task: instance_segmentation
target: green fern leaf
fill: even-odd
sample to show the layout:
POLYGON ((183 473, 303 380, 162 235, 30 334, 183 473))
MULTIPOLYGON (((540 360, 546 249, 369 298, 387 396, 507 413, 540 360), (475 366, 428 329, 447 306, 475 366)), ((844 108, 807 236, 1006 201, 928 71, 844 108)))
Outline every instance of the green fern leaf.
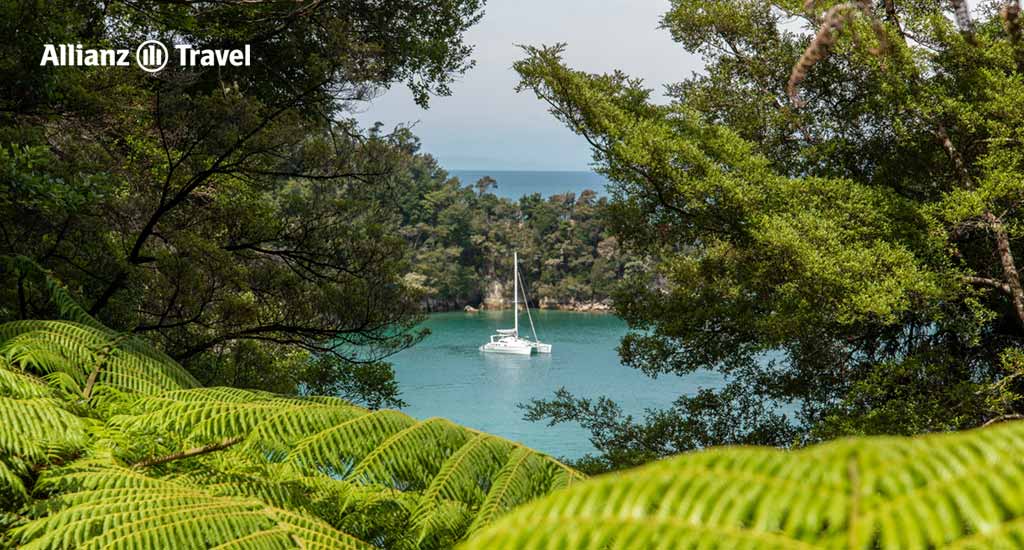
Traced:
POLYGON ((49 397, 53 397, 53 390, 44 382, 38 378, 13 369, 8 361, 0 356, 0 396, 23 399, 49 397))
POLYGON ((98 373, 97 383, 132 392, 152 394, 172 389, 199 387, 198 382, 177 363, 135 339, 118 342, 119 336, 110 330, 64 321, 16 321, 0 324, 0 355, 23 369, 40 375, 57 372, 66 373, 83 386, 99 361, 103 362, 98 373), (98 357, 97 352, 114 344, 119 346, 98 357))
POLYGON ((447 460, 425 491, 413 515, 413 523, 418 532, 419 541, 435 536, 444 536, 463 531, 469 526, 464 524, 469 513, 462 513, 463 507, 453 509, 452 502, 467 503, 466 509, 478 507, 487 493, 479 483, 479 479, 491 479, 507 458, 514 445, 493 435, 481 433, 466 443, 447 460))
MULTIPOLYGON (((274 467, 288 467, 287 476, 315 478, 329 474, 346 485, 334 487, 334 498, 343 500, 342 510, 361 510, 391 506, 403 519, 395 519, 421 543, 459 540, 474 521, 477 529, 520 503, 582 478, 579 473, 545 456, 515 444, 436 418, 420 422, 396 411, 367 411, 338 399, 289 398, 222 387, 174 391, 137 398, 130 413, 113 418, 112 425, 130 432, 175 434, 187 446, 243 437, 236 458, 255 457, 285 461, 274 467), (518 449, 516 463, 506 464, 512 449, 518 449)), ((280 492, 283 487, 237 478, 222 487, 226 494, 256 496, 275 506, 292 509, 309 505, 280 492)))
POLYGON ((314 518, 270 506, 261 500, 213 495, 204 490, 172 481, 149 478, 137 472, 114 466, 103 467, 94 464, 81 467, 72 473, 56 474, 57 480, 40 480, 44 490, 63 490, 48 501, 47 513, 14 530, 14 535, 26 549, 90 548, 207 548, 220 546, 239 548, 261 548, 268 544, 286 544, 281 548, 304 548, 315 547, 366 550, 374 548, 314 518))
POLYGON ((939 548, 1018 548, 1024 539, 1024 422, 961 433, 911 438, 862 438, 842 440, 794 452, 755 448, 723 448, 682 455, 619 474, 611 474, 547 496, 518 509, 470 538, 463 549, 562 548, 599 549, 668 548, 889 548, 912 549, 939 548))
POLYGON ((505 464, 498 472, 489 491, 468 531, 471 534, 488 525, 514 507, 546 493, 550 487, 551 463, 527 448, 519 447, 510 453, 505 464))
POLYGON ((17 544, 29 548, 371 548, 362 539, 387 548, 447 548, 465 536, 471 525, 477 530, 515 505, 583 477, 555 460, 510 442, 436 418, 420 421, 396 411, 369 411, 335 397, 290 397, 233 388, 202 388, 180 365, 142 341, 105 328, 78 308, 59 284, 47 279, 53 300, 71 321, 14 321, 0 326, 0 545, 17 544))
POLYGON ((0 397, 0 447, 0 493, 17 502, 24 501, 28 496, 24 481, 29 475, 31 467, 48 463, 51 458, 69 456, 84 448, 88 442, 86 434, 86 422, 63 408, 63 402, 49 397, 36 397, 20 398, 0 397))
POLYGON ((14 399, 0 396, 0 423, 4 428, 0 433, 0 451, 6 455, 14 455, 27 460, 43 462, 51 452, 61 450, 69 452, 82 448, 87 442, 84 421, 63 408, 61 401, 48 398, 14 399))
POLYGON ((393 435, 416 424, 415 420, 399 412, 387 410, 381 410, 348 420, 314 434, 302 440, 289 455, 289 461, 301 469, 312 471, 320 471, 327 468, 339 475, 347 475, 357 462, 370 453, 380 444, 393 435))
POLYGON ((350 477, 367 483, 379 483, 397 486, 405 490, 424 490, 451 454, 465 443, 471 435, 468 430, 441 418, 431 418, 413 425, 393 435, 379 444, 356 465, 350 477))

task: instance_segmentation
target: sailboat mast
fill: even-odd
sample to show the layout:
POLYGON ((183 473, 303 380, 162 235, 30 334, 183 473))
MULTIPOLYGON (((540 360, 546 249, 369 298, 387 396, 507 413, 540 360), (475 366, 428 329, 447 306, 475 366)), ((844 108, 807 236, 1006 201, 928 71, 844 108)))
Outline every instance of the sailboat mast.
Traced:
POLYGON ((519 295, 518 286, 518 267, 517 252, 514 250, 514 302, 515 334, 518 338, 518 293, 519 295))
POLYGON ((524 307, 527 313, 534 341, 539 342, 533 321, 532 320, 532 315, 530 311, 530 306, 528 297, 526 291, 526 287, 525 280, 520 277, 522 284, 522 292, 524 307))

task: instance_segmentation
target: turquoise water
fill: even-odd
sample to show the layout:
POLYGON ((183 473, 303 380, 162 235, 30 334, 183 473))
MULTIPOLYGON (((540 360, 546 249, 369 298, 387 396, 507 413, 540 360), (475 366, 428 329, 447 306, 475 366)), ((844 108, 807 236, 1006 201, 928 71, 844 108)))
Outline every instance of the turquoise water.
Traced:
POLYGON ((515 406, 534 398, 547 398, 562 386, 579 396, 595 397, 606 395, 619 402, 626 412, 641 416, 645 408, 666 408, 680 394, 693 394, 698 387, 718 387, 720 378, 714 373, 696 373, 688 377, 664 376, 653 379, 620 364, 616 348, 626 329, 625 323, 613 315, 550 311, 532 311, 541 340, 554 346, 552 355, 517 356, 481 353, 478 349, 496 329, 512 327, 512 310, 498 312, 490 311, 473 314, 459 312, 432 314, 424 324, 433 332, 424 342, 393 357, 397 378, 408 406, 403 411, 418 418, 445 417, 462 424, 511 439, 556 456, 577 457, 594 450, 588 439, 589 433, 575 424, 562 424, 553 427, 523 420, 523 411, 515 406))
POLYGON ((522 196, 537 193, 545 197, 566 192, 572 192, 578 194, 582 191, 588 189, 595 191, 602 196, 606 194, 605 187, 609 182, 602 176, 590 171, 511 171, 479 170, 450 170, 450 175, 459 178, 463 185, 471 185, 484 176, 490 176, 497 181, 497 188, 492 192, 501 197, 517 200, 522 196))

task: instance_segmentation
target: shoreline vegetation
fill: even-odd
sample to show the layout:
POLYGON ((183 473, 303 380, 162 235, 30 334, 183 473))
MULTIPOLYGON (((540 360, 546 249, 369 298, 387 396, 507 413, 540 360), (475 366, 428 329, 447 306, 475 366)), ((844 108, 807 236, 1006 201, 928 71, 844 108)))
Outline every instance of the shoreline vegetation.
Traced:
POLYGON ((645 263, 622 246, 611 228, 610 201, 589 188, 578 193, 558 193, 545 197, 538 193, 527 194, 516 200, 497 196, 494 191, 501 183, 488 176, 473 182, 464 182, 445 171, 432 156, 419 152, 420 142, 413 134, 399 132, 390 139, 408 155, 403 185, 386 189, 388 205, 397 215, 390 222, 407 243, 409 264, 403 281, 420 294, 422 310, 427 313, 463 310, 468 306, 478 309, 498 309, 511 306, 511 281, 506 281, 511 270, 512 251, 517 251, 532 307, 573 311, 611 311, 612 298, 621 279, 646 267, 645 263))

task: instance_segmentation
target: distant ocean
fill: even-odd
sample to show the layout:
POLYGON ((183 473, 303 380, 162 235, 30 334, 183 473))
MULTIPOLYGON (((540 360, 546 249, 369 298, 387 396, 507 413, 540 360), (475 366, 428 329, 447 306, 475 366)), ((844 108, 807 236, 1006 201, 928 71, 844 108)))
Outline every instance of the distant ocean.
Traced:
POLYGON ((497 181, 497 187, 493 192, 498 196, 516 200, 525 195, 538 193, 545 197, 566 192, 578 193, 589 188, 602 196, 607 195, 606 186, 609 182, 601 175, 588 171, 526 171, 476 170, 449 170, 450 175, 459 178, 464 186, 475 184, 482 177, 489 176, 497 181))

